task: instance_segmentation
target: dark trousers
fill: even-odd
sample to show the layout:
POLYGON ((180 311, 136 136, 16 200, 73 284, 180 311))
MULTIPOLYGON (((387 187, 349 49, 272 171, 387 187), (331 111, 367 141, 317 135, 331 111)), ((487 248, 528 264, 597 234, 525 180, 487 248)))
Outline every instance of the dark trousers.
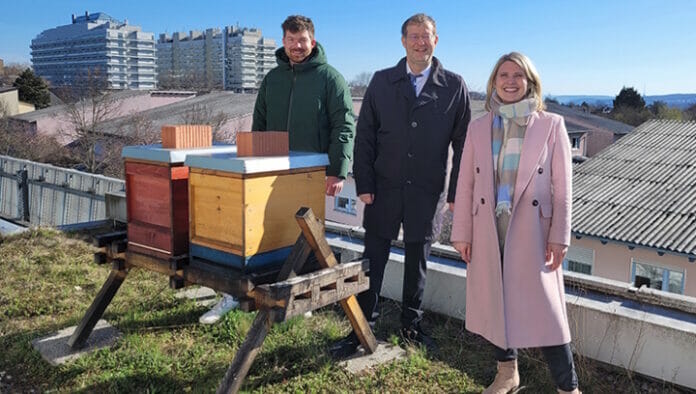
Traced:
MULTIPOLYGON (((565 391, 572 391, 578 387, 578 380, 574 365, 570 344, 545 347, 540 347, 546 361, 553 379, 558 388, 565 391)), ((502 349, 495 346, 495 359, 500 362, 511 361, 517 359, 517 349, 502 349)))
MULTIPOLYGON (((401 320, 403 328, 419 328, 423 313, 421 308, 425 286, 426 274, 426 262, 429 255, 431 245, 429 241, 405 243, 405 257, 404 276, 402 294, 402 313, 401 320)), ((369 322, 373 324, 377 317, 377 309, 380 291, 382 286, 385 268, 388 260, 391 244, 391 239, 382 238, 366 230, 365 237, 365 249, 363 257, 370 260, 370 286, 368 290, 358 295, 358 301, 369 322)))

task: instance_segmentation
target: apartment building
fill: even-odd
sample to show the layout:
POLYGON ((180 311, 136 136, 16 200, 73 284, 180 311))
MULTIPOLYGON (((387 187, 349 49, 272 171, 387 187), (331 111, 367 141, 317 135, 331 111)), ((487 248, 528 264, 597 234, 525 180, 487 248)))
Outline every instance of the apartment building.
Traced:
POLYGON ((171 35, 161 33, 156 45, 158 56, 157 62, 160 86, 170 88, 224 89, 239 92, 256 92, 266 73, 276 65, 274 52, 276 48, 275 40, 263 36, 260 29, 227 26, 223 29, 211 28, 204 31, 176 32, 171 35))
POLYGON ((121 22, 102 12, 92 13, 85 12, 84 16, 72 17, 72 23, 45 30, 32 39, 31 47, 32 63, 35 73, 45 79, 54 87, 79 85, 88 82, 93 83, 98 80, 105 88, 116 89, 150 90, 156 88, 156 58, 154 34, 142 31, 140 26, 129 25, 127 21, 121 22))

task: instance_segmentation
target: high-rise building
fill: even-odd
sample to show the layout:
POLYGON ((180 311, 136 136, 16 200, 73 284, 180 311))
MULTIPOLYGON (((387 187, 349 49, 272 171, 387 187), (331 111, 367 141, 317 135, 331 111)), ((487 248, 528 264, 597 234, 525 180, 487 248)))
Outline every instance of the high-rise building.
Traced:
POLYGON ((276 48, 274 39, 263 37, 260 29, 227 26, 224 30, 217 28, 208 29, 204 32, 196 31, 173 33, 171 37, 166 34, 160 34, 156 47, 157 51, 158 80, 161 87, 178 88, 222 89, 243 92, 252 92, 257 90, 266 73, 276 65, 274 52, 276 48))
POLYGON ((147 90, 156 88, 156 59, 154 33, 142 32, 139 26, 129 25, 127 21, 121 22, 104 13, 99 12, 90 14, 86 12, 84 16, 72 17, 72 23, 43 31, 31 41, 32 62, 35 73, 44 78, 54 87, 72 86, 91 81, 96 81, 111 89, 124 89, 147 90))

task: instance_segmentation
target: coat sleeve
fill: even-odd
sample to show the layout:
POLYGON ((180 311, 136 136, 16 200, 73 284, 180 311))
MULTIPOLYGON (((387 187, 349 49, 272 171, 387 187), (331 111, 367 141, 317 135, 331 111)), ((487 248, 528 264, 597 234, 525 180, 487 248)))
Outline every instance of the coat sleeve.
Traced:
POLYGON ((570 143, 568 137, 563 118, 559 116, 554 124, 555 139, 551 161, 552 205, 553 205, 551 223, 548 242, 569 246, 570 244, 571 216, 572 194, 572 159, 570 143))
POLYGON ((326 174, 330 176, 336 176, 345 179, 350 169, 350 165, 353 151, 355 130, 355 120, 352 107, 352 99, 350 89, 344 79, 339 72, 334 70, 327 86, 327 108, 330 124, 330 139, 328 155, 330 164, 326 174))
POLYGON ((264 78, 258 91, 253 113, 252 127, 252 131, 266 131, 267 129, 266 114, 267 116, 266 99, 266 78, 264 78))
POLYGON ((471 117, 470 102, 467 88, 464 81, 459 77, 460 85, 458 95, 458 106, 451 138, 451 144, 453 152, 452 159, 452 168, 450 176, 447 198, 447 202, 455 202, 456 184, 460 168, 459 169, 467 128, 471 117))
POLYGON ((378 85, 379 73, 376 73, 370 82, 364 96, 363 101, 358 119, 354 156, 353 172, 356 183, 356 191, 357 195, 372 193, 376 193, 376 176, 374 168, 374 164, 377 156, 377 133, 380 127, 380 123, 375 105, 374 92, 378 85))
POLYGON ((451 235, 451 242, 472 242, 473 224, 473 191, 475 178, 474 171, 474 154, 473 139, 469 138, 465 141, 460 163, 458 164, 459 170, 456 186, 456 193, 454 201, 454 208, 451 235))

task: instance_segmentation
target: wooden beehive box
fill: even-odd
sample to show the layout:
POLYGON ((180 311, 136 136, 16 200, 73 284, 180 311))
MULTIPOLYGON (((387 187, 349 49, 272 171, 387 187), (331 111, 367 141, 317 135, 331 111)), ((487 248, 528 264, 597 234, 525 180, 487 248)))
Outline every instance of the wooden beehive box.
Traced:
POLYGON ((187 254, 189 234, 188 188, 189 168, 183 164, 187 155, 194 153, 202 154, 213 152, 236 152, 236 145, 217 145, 205 148, 187 149, 166 149, 158 145, 126 146, 122 152, 125 162, 127 212, 128 220, 127 231, 129 250, 161 258, 166 258, 187 254))
POLYGON ((286 258, 301 231, 294 217, 297 210, 303 206, 312 208, 318 218, 324 220, 325 192, 325 169, 328 164, 327 154, 290 152, 288 156, 262 157, 238 157, 234 154, 192 155, 187 157, 186 164, 190 169, 189 181, 190 223, 190 255, 249 272, 259 271, 279 266, 286 258))

